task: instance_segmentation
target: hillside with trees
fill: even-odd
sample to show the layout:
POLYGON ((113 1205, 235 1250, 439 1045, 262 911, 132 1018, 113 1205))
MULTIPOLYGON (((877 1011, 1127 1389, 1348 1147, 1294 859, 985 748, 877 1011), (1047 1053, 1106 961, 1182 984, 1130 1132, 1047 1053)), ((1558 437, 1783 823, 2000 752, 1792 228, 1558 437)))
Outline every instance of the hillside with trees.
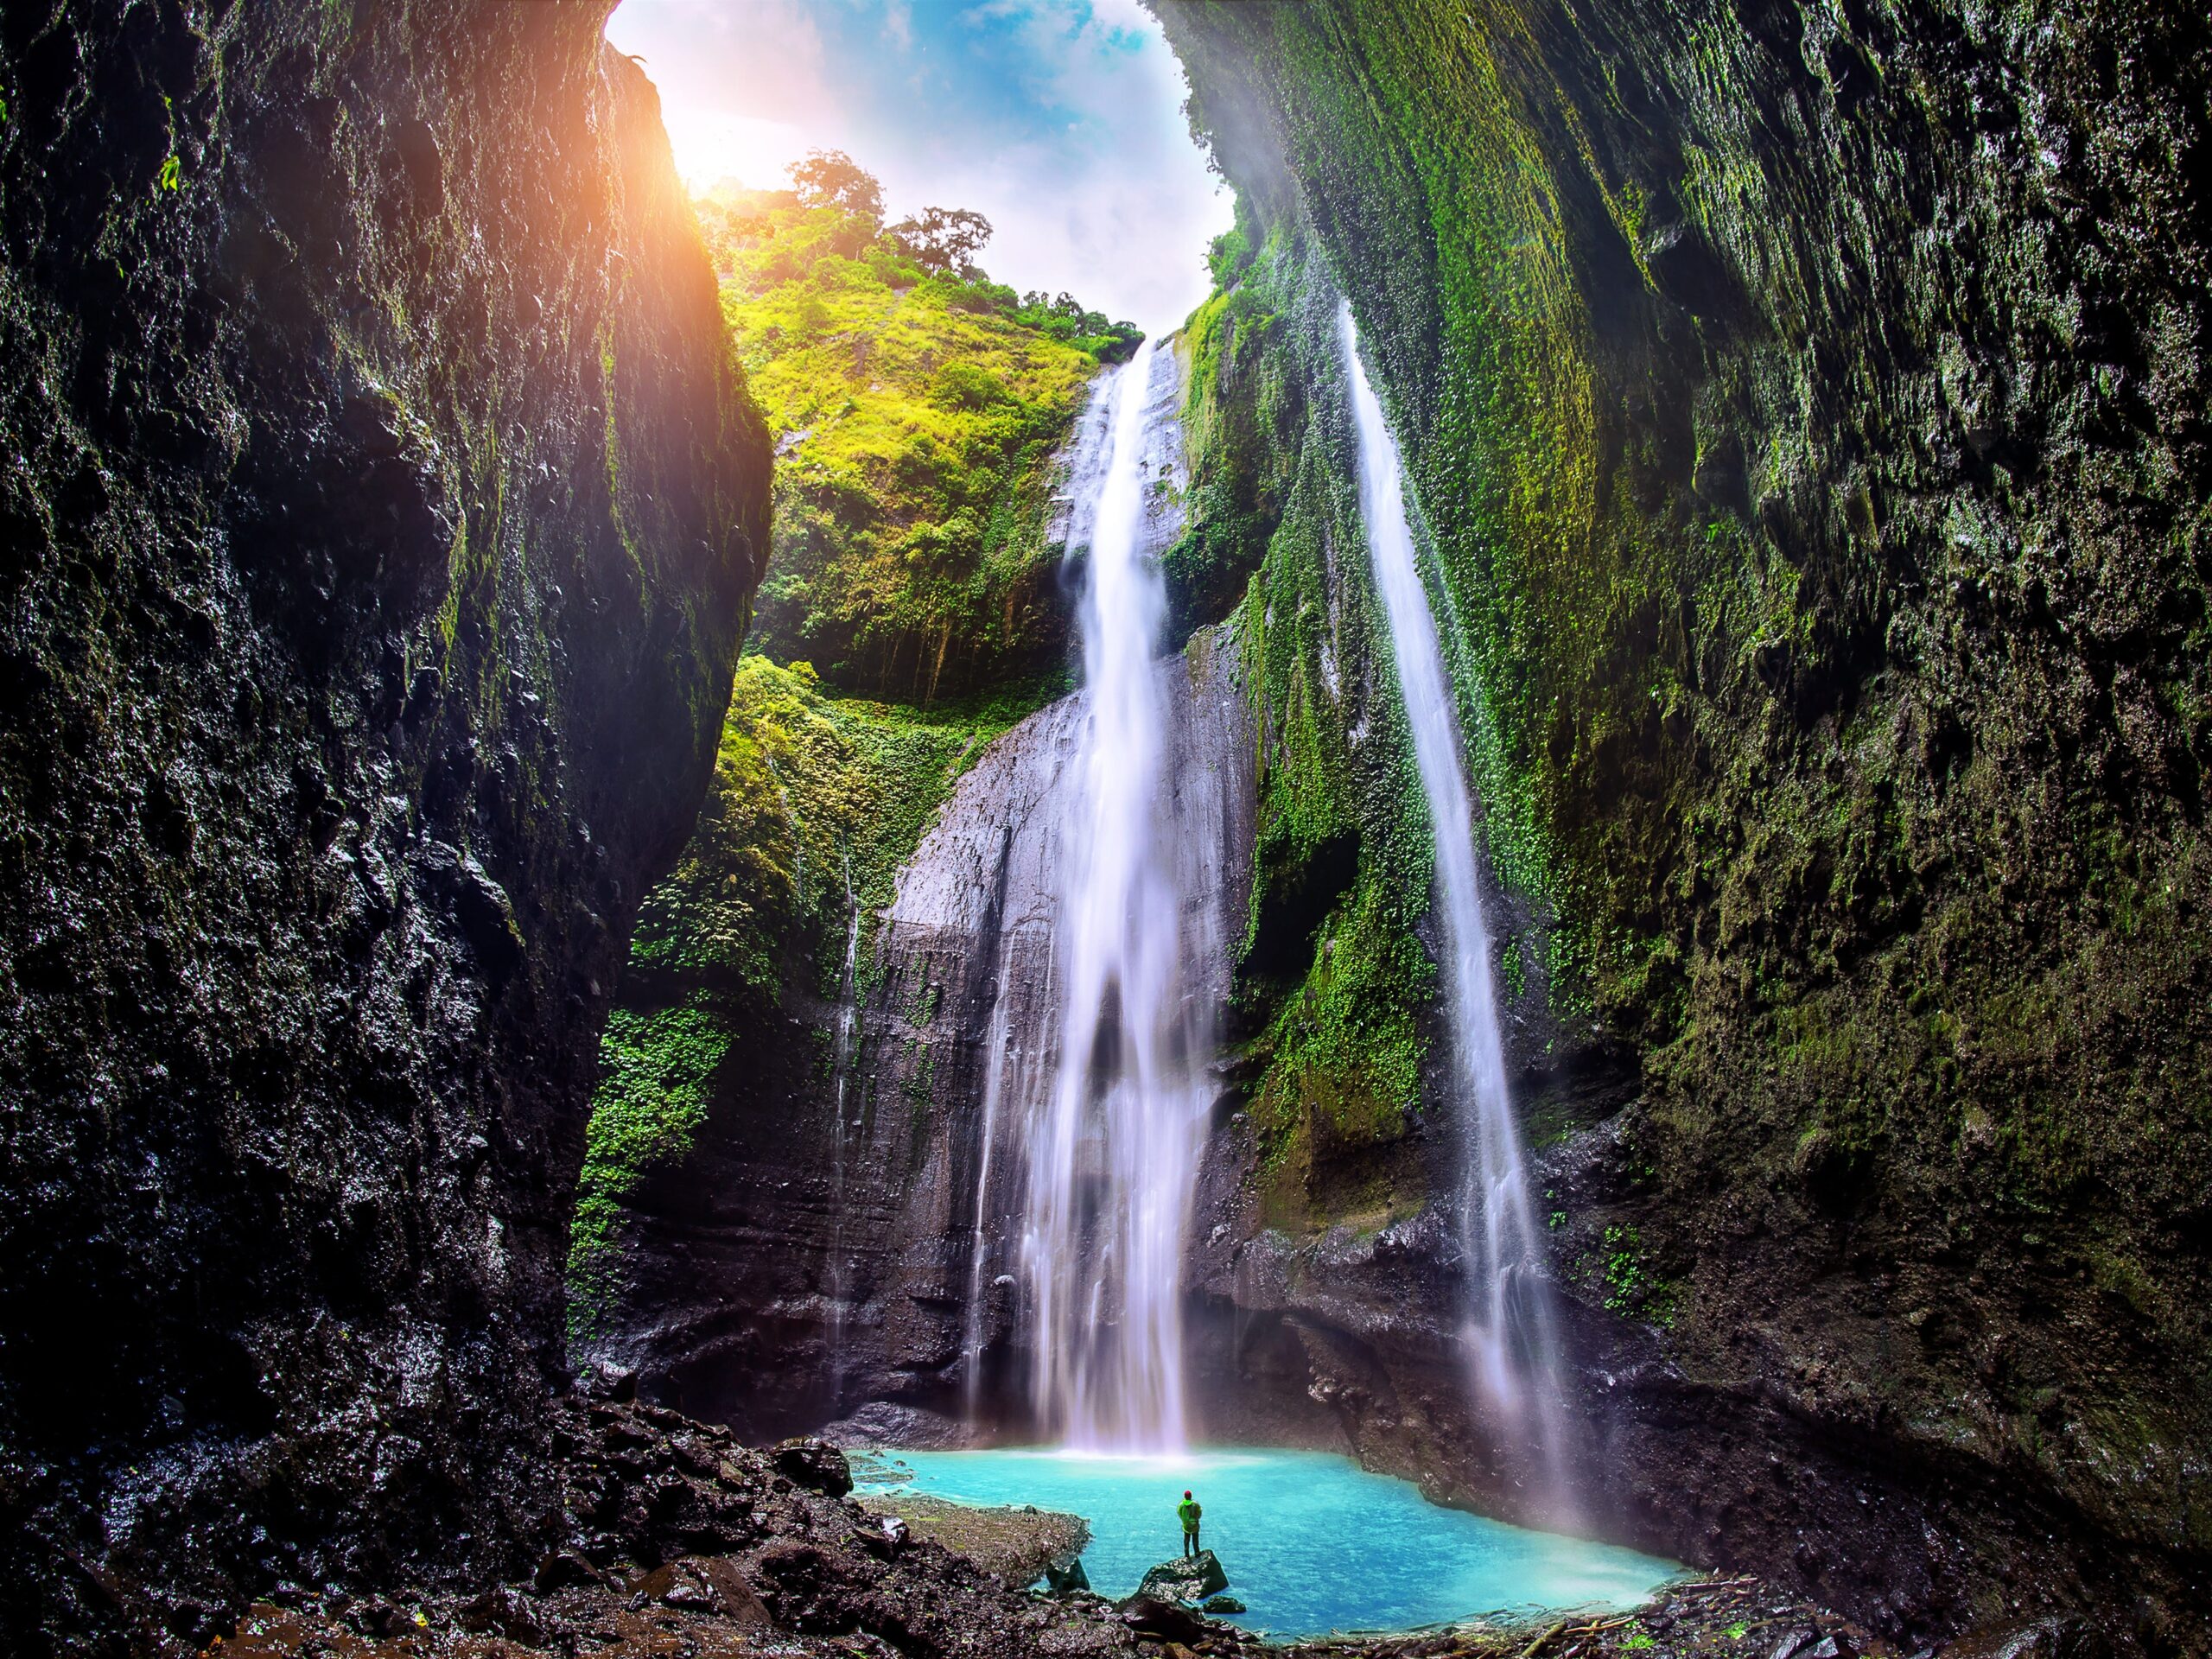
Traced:
POLYGON ((818 152, 792 167, 791 190, 718 189, 698 205, 738 347, 777 442, 774 550, 758 605, 752 648, 780 661, 810 661, 830 690, 923 705, 1007 690, 1033 695, 1064 677, 1066 606, 1049 536, 1054 454, 1068 435, 1097 365, 1128 357, 1142 337, 1132 324, 1113 323, 1068 296, 1018 295, 976 266, 992 227, 980 213, 933 207, 888 223, 880 183, 841 152, 818 152))

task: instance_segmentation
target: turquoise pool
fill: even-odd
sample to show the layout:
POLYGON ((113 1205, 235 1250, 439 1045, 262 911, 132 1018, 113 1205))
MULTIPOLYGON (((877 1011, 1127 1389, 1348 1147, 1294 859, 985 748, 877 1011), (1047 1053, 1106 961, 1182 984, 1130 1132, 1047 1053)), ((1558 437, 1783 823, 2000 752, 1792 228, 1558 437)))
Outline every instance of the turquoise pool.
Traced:
POLYGON ((1204 1544, 1216 1550, 1249 1612, 1239 1623, 1283 1640, 1352 1630, 1402 1630, 1488 1612, 1633 1607, 1682 1568, 1627 1549, 1535 1531, 1428 1504, 1411 1484, 1368 1472, 1339 1455, 1291 1451, 1217 1449, 1166 1458, 1114 1458, 1041 1450, 893 1452, 855 1465, 863 1491, 911 1489, 982 1504, 1029 1504, 1084 1516, 1094 1535, 1084 1564, 1096 1590, 1116 1597, 1134 1590, 1147 1567, 1181 1549, 1175 1506, 1188 1487, 1205 1510, 1204 1544))

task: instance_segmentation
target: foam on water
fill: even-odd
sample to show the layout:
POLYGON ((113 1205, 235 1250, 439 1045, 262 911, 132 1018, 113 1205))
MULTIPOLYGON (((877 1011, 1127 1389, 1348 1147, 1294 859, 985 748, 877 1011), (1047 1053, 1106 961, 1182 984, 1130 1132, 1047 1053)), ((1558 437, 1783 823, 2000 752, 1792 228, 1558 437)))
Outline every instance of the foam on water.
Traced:
POLYGON ((1402 1630, 1494 1611, 1536 1612, 1570 1608, 1622 1609, 1640 1604, 1681 1567, 1630 1550, 1531 1530, 1428 1504, 1411 1484, 1367 1472, 1343 1456, 1297 1451, 1224 1449, 1165 1456, 1122 1457, 1032 1450, 893 1453, 899 1465, 857 1466, 863 1491, 901 1486, 875 1477, 911 1473, 912 1489, 980 1504, 1025 1504, 1079 1514, 1091 1523, 1093 1540, 1083 1560, 1095 1589, 1111 1597, 1133 1592, 1147 1567, 1181 1550, 1175 1505, 1188 1487, 1205 1510, 1203 1543, 1217 1553, 1249 1613, 1237 1622, 1285 1640, 1351 1630, 1402 1630))

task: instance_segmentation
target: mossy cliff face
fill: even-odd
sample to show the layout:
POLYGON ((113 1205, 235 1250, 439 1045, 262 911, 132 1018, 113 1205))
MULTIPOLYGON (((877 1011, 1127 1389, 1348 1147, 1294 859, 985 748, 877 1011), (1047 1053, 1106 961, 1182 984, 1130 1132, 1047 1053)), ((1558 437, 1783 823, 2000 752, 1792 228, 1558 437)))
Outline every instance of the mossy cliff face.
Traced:
POLYGON ((1268 7, 1159 0, 1220 160, 1258 208, 1255 231, 1310 223, 1359 318, 1466 641, 1461 689, 1488 849, 1503 885, 1547 923, 1535 962, 1554 1016, 1640 1056, 1643 1103, 1548 1154, 1560 1274, 1581 1305, 1643 1325, 1582 1321, 1579 1357, 1614 1363, 1593 1469, 1622 1522, 1690 1556, 1764 1565, 1890 1624, 1929 1628, 2045 1599, 2178 1631, 2212 1548, 2202 1448, 2212 1437, 2205 1319, 2209 1098, 2201 769, 2212 755, 2205 645, 2206 32, 2201 16, 2126 6, 1630 8, 1363 0, 1268 7))
MULTIPOLYGON (((633 1334, 684 1326, 687 1308, 727 1301, 728 1282, 708 1271, 640 1265, 631 1224, 675 1200, 687 1210, 736 1196, 731 1179, 702 1173, 720 1139, 799 1135, 817 1152, 832 1139, 841 1081, 855 1103, 869 1100, 877 1086, 860 1076, 888 1059, 848 1007, 899 1002, 888 985, 880 912, 893 897, 898 874, 959 779, 1014 719, 997 704, 933 713, 829 696, 805 664, 788 670, 750 654, 740 664, 712 785, 691 838, 673 871, 649 892, 603 1044, 571 1254, 571 1330, 580 1349, 654 1367, 633 1334)), ((790 1352, 747 1380, 759 1394, 814 1395, 822 1383, 815 1357, 790 1352)), ((804 1281, 818 1270, 810 1228, 758 1252, 758 1270, 804 1281)), ((746 1389, 734 1380, 709 1395, 723 1409, 746 1389)), ((752 1302, 740 1302, 729 1317, 758 1315, 752 1302)), ((802 1415, 772 1424, 819 1427, 802 1415)))
MULTIPOLYGON (((1163 560, 1185 613, 1204 618, 1230 594, 1243 683, 1257 725, 1260 799, 1230 1036, 1249 1096, 1250 1146, 1267 1217, 1291 1230, 1417 1211, 1452 1179, 1447 1049, 1433 1026, 1440 992, 1428 901, 1432 840, 1364 543, 1335 284, 1313 230, 1294 210, 1268 211, 1255 191, 1214 252, 1217 289, 1176 338, 1190 365, 1184 422, 1192 465, 1187 531, 1163 560)), ((1611 1056, 1589 1024, 1554 1019, 1540 992, 1542 943, 1523 901, 1490 892, 1520 1097, 1545 1122, 1594 1109, 1586 1097, 1618 1081, 1611 1056)))
POLYGON ((243 1592, 276 1581, 512 1569, 554 1497, 543 1489, 545 1385, 561 1366, 562 1266, 596 1033, 642 891, 678 851, 703 786, 766 531, 767 447, 724 336, 712 277, 643 76, 601 41, 604 5, 10 6, 0 25, 0 444, 6 731, 0 737, 0 1613, 16 1651, 197 1646, 243 1592))

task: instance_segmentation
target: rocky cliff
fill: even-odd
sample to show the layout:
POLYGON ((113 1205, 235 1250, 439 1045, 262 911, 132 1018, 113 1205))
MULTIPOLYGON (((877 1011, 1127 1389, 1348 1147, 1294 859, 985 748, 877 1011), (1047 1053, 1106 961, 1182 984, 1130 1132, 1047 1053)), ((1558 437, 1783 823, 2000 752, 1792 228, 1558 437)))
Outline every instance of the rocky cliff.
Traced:
MULTIPOLYGON (((1605 1521, 1686 1556, 1775 1571, 1893 1629, 1923 1631, 2045 1603, 2088 1615, 2110 1633, 2188 1647, 2207 1580, 2206 1038, 2205 692, 2207 31, 2202 16, 2145 6, 1641 6, 1336 0, 1293 7, 1158 1, 1193 81, 1193 116, 1250 205, 1232 260, 1310 232, 1361 320, 1465 639, 1460 690, 1493 868, 1530 920, 1514 949, 1596 1079, 1624 1052, 1628 1091, 1570 1090, 1543 1161, 1605 1521)), ((1211 1273, 1227 1305, 1288 1310, 1269 1363, 1332 1399, 1370 1456, 1481 1471, 1458 1427, 1433 1303, 1452 1271, 1445 1246, 1374 1199, 1420 1185, 1387 1113, 1344 1112, 1344 1066, 1283 1070, 1274 1143, 1252 1150, 1257 1188, 1323 1199, 1211 1273), (1331 1117, 1377 1126, 1348 1151, 1315 1133, 1331 1117)), ((1344 838, 1289 835, 1273 873, 1262 805, 1261 879, 1288 892, 1363 890, 1344 838)), ((1355 729, 1315 644, 1304 679, 1314 730, 1355 729)), ((1327 930, 1288 957, 1294 985, 1330 962, 1327 930)))
POLYGON ((601 40, 606 6, 312 4, 10 7, 0 22, 0 569, 6 723, 0 738, 0 1613, 15 1650, 162 1651, 198 1645, 245 1591, 274 1584, 509 1571, 555 1503, 543 1471, 546 1385, 561 1362, 562 1268, 595 1039, 640 894, 681 847, 702 789, 766 534, 767 448, 722 335, 713 281, 643 76, 601 40))
MULTIPOLYGON (((663 1117, 606 1224, 607 1248, 586 1269, 582 1351, 636 1368, 648 1395, 761 1435, 818 1427, 847 1408, 877 1402, 1017 1428, 1027 1409, 1014 1285, 1027 1156, 1022 1134, 1054 1077, 1060 992, 1055 958, 1068 785, 1088 699, 1081 692, 1053 702, 971 754, 931 750, 910 764, 957 776, 898 860, 880 901, 868 901, 868 818, 901 821, 911 788, 844 748, 836 762, 866 780, 857 816, 796 785, 765 810, 811 846, 816 871, 862 873, 839 928, 795 926, 780 970, 742 986, 712 945, 715 913, 690 899, 669 907, 671 938, 686 942, 662 960, 649 926, 622 992, 626 1013, 668 1032, 669 1060, 623 1060, 644 1075, 671 1075, 677 1020, 696 1018, 712 1049, 683 1075, 697 1103, 678 1133, 663 1117)), ((1224 1001, 1248 914, 1255 743, 1238 639, 1208 629, 1160 664, 1171 726, 1160 844, 1173 848, 1205 997, 1224 1001)), ((1145 423, 1148 546, 1164 554, 1184 533, 1183 382, 1173 357, 1158 355, 1145 423)), ((1080 565, 1090 536, 1084 478, 1100 466, 1107 438, 1103 402, 1088 412, 1065 465, 1072 482, 1052 535, 1080 565)), ((724 884, 756 903, 781 888, 781 878, 702 830, 693 885, 724 884)), ((715 821, 745 787, 734 768, 718 785, 702 823, 715 821)), ((747 706, 744 676, 733 723, 766 730, 747 706)))

